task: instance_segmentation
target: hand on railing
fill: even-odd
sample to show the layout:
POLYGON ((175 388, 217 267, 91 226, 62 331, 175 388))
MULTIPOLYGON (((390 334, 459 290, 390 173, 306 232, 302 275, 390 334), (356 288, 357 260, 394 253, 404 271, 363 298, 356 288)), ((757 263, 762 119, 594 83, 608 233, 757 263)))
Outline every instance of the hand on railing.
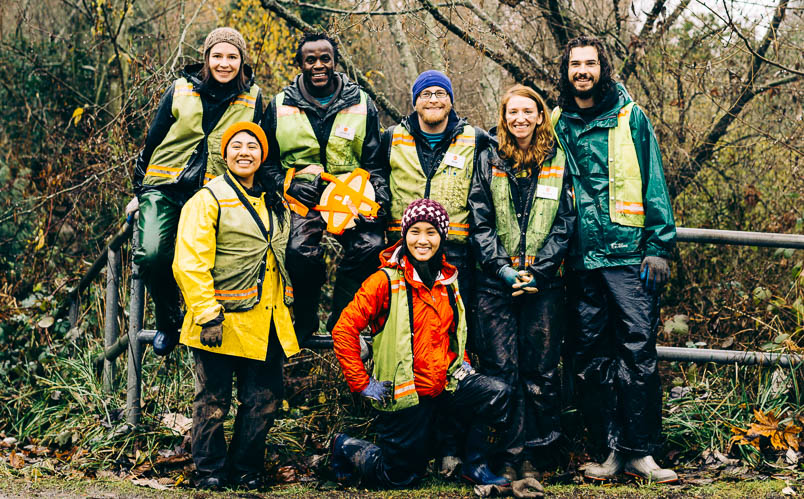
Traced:
POLYGON ((134 219, 138 214, 139 210, 139 202, 137 197, 135 196, 128 203, 125 208, 126 222, 131 224, 134 219))

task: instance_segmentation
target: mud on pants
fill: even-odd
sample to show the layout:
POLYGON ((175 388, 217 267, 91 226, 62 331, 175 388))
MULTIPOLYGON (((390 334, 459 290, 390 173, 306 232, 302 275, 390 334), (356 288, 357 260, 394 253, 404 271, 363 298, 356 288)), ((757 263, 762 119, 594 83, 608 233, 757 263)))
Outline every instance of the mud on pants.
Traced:
POLYGON ((183 204, 176 196, 157 190, 149 190, 139 194, 139 208, 138 229, 140 233, 140 245, 134 251, 134 261, 139 267, 139 274, 153 299, 157 329, 168 334, 177 335, 181 324, 182 317, 179 298, 180 293, 172 272, 172 264, 179 218, 183 204))
MULTIPOLYGON (((294 289, 294 306, 295 328, 300 346, 304 347, 307 340, 319 329, 318 308, 321 288, 326 281, 326 268, 324 260, 324 249, 321 245, 321 240, 326 228, 326 223, 318 211, 310 210, 305 217, 291 212, 291 229, 286 258, 288 270, 294 289)), ((383 231, 379 222, 375 231, 365 230, 358 227, 346 230, 343 234, 333 237, 340 243, 344 250, 343 258, 339 264, 336 272, 331 312, 327 325, 327 330, 331 331, 340 316, 341 312, 352 299, 364 280, 379 268, 379 254, 384 245, 383 231)))
POLYGON ((421 397, 416 406, 393 412, 376 411, 375 429, 377 433, 377 444, 354 438, 347 438, 343 445, 344 452, 354 467, 364 486, 379 488, 399 488, 411 486, 424 477, 429 460, 435 455, 440 445, 439 437, 440 431, 449 421, 460 421, 470 428, 465 437, 464 463, 481 463, 486 462, 506 421, 510 394, 510 388, 499 379, 479 374, 471 374, 462 379, 453 393, 445 392, 435 398, 421 397))
POLYGON ((568 338, 567 350, 571 355, 576 389, 576 393, 586 426, 594 444, 634 455, 654 454, 660 444, 661 428, 661 394, 657 363, 656 341, 659 319, 659 294, 649 290, 640 279, 638 264, 589 270, 572 271, 568 275, 568 295, 573 318, 572 337, 568 338))
POLYGON ((283 371, 284 355, 272 324, 266 359, 262 361, 220 354, 198 349, 192 349, 195 363, 195 396, 193 404, 192 455, 199 478, 214 477, 226 481, 229 477, 235 481, 256 478, 264 472, 266 436, 274 422, 276 413, 283 397, 283 371), (233 437, 227 451, 223 425, 231 405, 233 376, 236 377, 238 408, 234 426, 233 437))
POLYGON ((479 363, 478 368, 482 373, 500 378, 512 387, 511 413, 506 432, 501 441, 501 451, 495 458, 499 465, 517 465, 524 459, 539 461, 541 453, 561 436, 560 412, 561 408, 561 378, 559 368, 561 346, 566 320, 565 296, 562 281, 557 279, 535 294, 526 294, 512 298, 511 291, 504 288, 500 280, 478 272, 476 344, 479 363))

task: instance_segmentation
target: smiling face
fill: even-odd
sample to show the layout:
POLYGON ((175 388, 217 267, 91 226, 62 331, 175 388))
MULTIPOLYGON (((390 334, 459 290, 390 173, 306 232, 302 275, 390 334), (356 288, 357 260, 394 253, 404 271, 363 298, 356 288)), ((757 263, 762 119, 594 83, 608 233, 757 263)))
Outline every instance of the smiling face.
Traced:
POLYGON ((241 131, 234 135, 226 146, 226 162, 229 169, 234 175, 238 177, 245 186, 251 188, 253 184, 254 175, 260 165, 262 156, 262 150, 259 141, 253 136, 245 131, 241 131))
POLYGON ((326 40, 316 40, 305 43, 301 48, 301 68, 305 85, 310 92, 316 95, 323 96, 329 95, 335 90, 334 71, 335 66, 334 51, 332 45, 326 40))
POLYGON ((422 262, 428 261, 433 257, 440 247, 441 237, 435 227, 428 222, 420 221, 412 225, 405 234, 405 241, 408 253, 416 260, 422 262))
POLYGON ((211 76, 222 85, 231 81, 238 75, 242 62, 241 55, 237 47, 227 42, 219 42, 209 49, 208 60, 211 76))
POLYGON ((422 90, 416 98, 415 108, 421 124, 427 125, 423 128, 436 128, 442 125, 446 126, 447 121, 452 105, 449 94, 442 87, 436 86, 431 86, 422 90), (444 94, 440 98, 438 94, 444 94))
POLYGON ((592 46, 585 46, 572 48, 569 55, 568 74, 568 79, 572 85, 575 96, 581 99, 588 99, 592 97, 596 86, 600 82, 601 67, 597 49, 592 46))
POLYGON ((506 104, 505 109, 505 124, 507 129, 516 140, 521 147, 527 148, 531 141, 535 130, 537 126, 542 124, 544 117, 539 108, 537 102, 530 98, 518 95, 512 95, 506 104))

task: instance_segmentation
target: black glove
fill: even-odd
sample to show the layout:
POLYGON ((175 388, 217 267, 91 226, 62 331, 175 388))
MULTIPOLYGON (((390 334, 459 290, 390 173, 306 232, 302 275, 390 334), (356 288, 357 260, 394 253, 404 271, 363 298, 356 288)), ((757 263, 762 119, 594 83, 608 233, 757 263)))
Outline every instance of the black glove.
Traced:
POLYGON ((222 325, 224 317, 222 311, 218 317, 202 325, 200 336, 200 341, 202 345, 213 347, 220 347, 222 343, 223 330, 222 325))
POLYGON ((290 184, 287 190, 287 194, 291 196, 307 207, 312 208, 318 204, 321 196, 320 187, 321 180, 319 175, 311 182, 303 181, 294 179, 290 184))
POLYGON ((646 256, 643 260, 640 269, 640 277, 645 283, 649 290, 653 291, 661 288, 667 282, 670 274, 668 260, 657 256, 646 256))

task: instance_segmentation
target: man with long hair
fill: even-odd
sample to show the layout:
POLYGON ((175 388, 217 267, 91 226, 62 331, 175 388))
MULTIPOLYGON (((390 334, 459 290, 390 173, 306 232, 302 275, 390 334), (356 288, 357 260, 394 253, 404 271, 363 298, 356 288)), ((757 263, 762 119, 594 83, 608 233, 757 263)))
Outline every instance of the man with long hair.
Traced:
POLYGON ((334 71, 340 57, 337 42, 323 33, 307 33, 299 40, 295 60, 301 71, 294 81, 274 97, 269 104, 262 125, 269 141, 269 155, 263 170, 279 186, 284 186, 285 198, 299 209, 291 213, 291 236, 287 251, 288 268, 295 293, 295 328, 302 348, 319 328, 318 308, 321 289, 326 280, 326 269, 321 241, 326 225, 319 212, 312 209, 318 204, 324 188, 320 173, 340 174, 352 172, 359 167, 369 172, 376 200, 382 206, 375 220, 360 215, 355 226, 335 237, 344 250, 335 278, 331 311, 326 327, 330 332, 344 307, 349 303, 361 284, 379 265, 378 257, 384 243, 382 219, 387 208, 387 186, 377 167, 380 136, 378 114, 375 104, 365 91, 344 74, 334 71), (295 176, 285 184, 285 175, 291 169, 295 169, 295 176))
POLYGON ((592 436, 604 439, 611 452, 602 464, 588 463, 584 468, 584 477, 605 481, 623 472, 659 482, 672 482, 679 479, 674 471, 658 467, 652 456, 659 448, 661 432, 661 394, 655 341, 659 322, 659 294, 669 275, 668 261, 674 246, 676 233, 671 204, 664 178, 661 155, 652 126, 643 112, 631 99, 624 87, 613 80, 612 69, 601 41, 585 36, 569 41, 561 61, 559 108, 552 114, 556 133, 567 154, 577 209, 576 235, 570 250, 568 284, 570 307, 577 322, 568 341, 582 411, 592 436))

